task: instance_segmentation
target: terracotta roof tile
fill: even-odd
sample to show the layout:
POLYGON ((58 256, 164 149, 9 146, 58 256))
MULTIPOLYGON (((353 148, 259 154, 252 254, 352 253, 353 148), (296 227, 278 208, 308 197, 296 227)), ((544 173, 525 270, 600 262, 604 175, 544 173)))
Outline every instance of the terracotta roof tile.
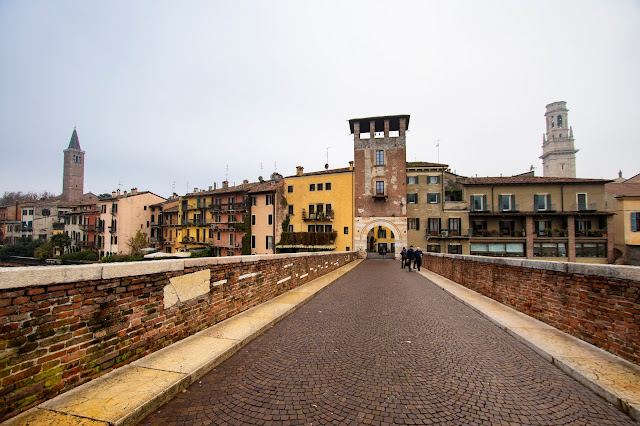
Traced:
POLYGON ((494 185, 517 184, 573 184, 596 183, 605 184, 611 182, 611 180, 605 179, 570 178, 550 177, 538 177, 516 176, 510 177, 488 177, 466 178, 462 179, 462 183, 469 185, 494 185))

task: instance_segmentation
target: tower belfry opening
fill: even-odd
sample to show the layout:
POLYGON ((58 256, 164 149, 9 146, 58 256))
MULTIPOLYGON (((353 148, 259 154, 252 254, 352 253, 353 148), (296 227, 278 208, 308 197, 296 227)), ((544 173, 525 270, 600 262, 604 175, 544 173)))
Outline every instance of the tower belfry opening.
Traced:
POLYGON ((66 201, 81 201, 84 193, 84 160, 85 152, 81 149, 76 128, 74 128, 68 147, 64 152, 63 177, 63 184, 62 199, 66 201))

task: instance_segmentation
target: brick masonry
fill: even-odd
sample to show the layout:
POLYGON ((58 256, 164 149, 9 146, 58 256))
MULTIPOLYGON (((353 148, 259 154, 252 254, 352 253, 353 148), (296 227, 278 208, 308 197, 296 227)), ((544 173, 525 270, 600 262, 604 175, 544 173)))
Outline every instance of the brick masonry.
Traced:
POLYGON ((592 344, 635 363, 640 365, 640 268, 624 266, 599 265, 507 259, 429 253, 425 256, 426 266, 429 270, 592 344))
POLYGON ((226 258, 210 258, 72 267, 9 268, 0 270, 0 422, 72 388, 160 349, 338 268, 356 259, 354 252, 333 252, 262 256, 246 256, 226 258), (210 271, 210 292, 177 303, 165 309, 164 290, 171 279, 207 269, 210 271))

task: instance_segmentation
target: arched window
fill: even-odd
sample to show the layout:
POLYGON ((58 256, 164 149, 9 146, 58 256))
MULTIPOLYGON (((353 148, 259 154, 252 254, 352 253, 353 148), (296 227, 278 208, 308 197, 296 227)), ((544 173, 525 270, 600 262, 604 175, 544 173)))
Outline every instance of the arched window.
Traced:
POLYGON ((558 115, 557 118, 558 123, 558 127, 562 127, 562 115, 558 115))
POLYGON ((555 127, 555 123, 553 119, 551 121, 551 127, 554 128, 555 127))

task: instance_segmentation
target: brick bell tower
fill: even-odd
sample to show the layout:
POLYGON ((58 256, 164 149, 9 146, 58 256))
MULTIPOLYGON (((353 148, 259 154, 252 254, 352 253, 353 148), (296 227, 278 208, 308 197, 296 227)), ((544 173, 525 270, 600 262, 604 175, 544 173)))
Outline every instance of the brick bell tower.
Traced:
POLYGON ((368 238, 376 238, 368 234, 372 229, 383 226, 393 235, 387 235, 394 240, 395 253, 398 257, 402 247, 407 245, 406 172, 406 133, 409 123, 409 115, 389 116, 349 119, 350 130, 354 137, 354 166, 355 248, 363 258, 367 254, 368 238))
POLYGON ((85 152, 81 150, 77 133, 75 126, 70 141, 68 148, 64 150, 63 177, 63 184, 62 199, 66 201, 81 201, 84 193, 84 158, 85 152))
POLYGON ((565 101, 558 101, 547 105, 545 114, 546 122, 546 132, 543 136, 543 155, 540 157, 543 161, 543 177, 561 177, 576 178, 576 153, 579 152, 575 148, 572 128, 568 125, 568 111, 565 101))

